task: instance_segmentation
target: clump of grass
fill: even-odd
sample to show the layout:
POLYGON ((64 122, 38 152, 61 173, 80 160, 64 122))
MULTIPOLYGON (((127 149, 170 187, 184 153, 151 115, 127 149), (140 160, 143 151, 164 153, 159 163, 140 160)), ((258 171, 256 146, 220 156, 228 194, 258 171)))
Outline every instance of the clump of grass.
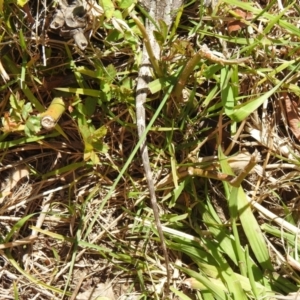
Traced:
POLYGON ((162 59, 156 66, 156 77, 149 85, 149 100, 145 106, 148 118, 147 137, 161 211, 161 218, 172 265, 173 279, 170 296, 164 293, 166 271, 149 204, 147 187, 138 153, 139 145, 135 122, 135 84, 141 59, 142 25, 148 14, 133 1, 103 1, 103 15, 96 20, 86 51, 75 48, 73 42, 49 31, 44 21, 55 9, 55 3, 6 1, 0 6, 1 38, 0 137, 2 194, 0 200, 2 276, 0 298, 29 299, 38 295, 39 299, 82 299, 90 295, 124 299, 129 295, 138 299, 222 299, 275 298, 279 294, 286 295, 297 292, 299 284, 297 234, 298 214, 299 156, 294 124, 299 119, 288 108, 298 105, 299 31, 297 27, 299 7, 289 0, 281 8, 280 1, 267 4, 225 0, 212 7, 205 7, 196 1, 186 2, 170 30, 160 21, 155 35, 161 47, 162 59), (52 130, 43 129, 39 121, 55 97, 63 100, 65 112, 52 130), (243 63, 224 64, 198 55, 205 43, 212 56, 225 54, 227 60, 252 57, 243 63), (254 151, 259 152, 257 165, 251 170, 247 166, 254 151), (201 170, 202 177, 191 176, 190 169, 201 170), (237 23, 241 27, 235 32, 228 27, 237 23), (247 18, 241 16, 240 10, 246 12, 247 18))

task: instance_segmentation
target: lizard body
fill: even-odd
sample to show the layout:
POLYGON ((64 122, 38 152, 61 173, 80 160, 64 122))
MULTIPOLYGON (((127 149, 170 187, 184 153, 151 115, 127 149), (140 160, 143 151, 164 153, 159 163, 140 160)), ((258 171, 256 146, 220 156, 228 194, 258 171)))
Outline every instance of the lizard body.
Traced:
MULTIPOLYGON (((139 139, 141 139, 146 127, 146 114, 144 105, 146 101, 148 90, 148 84, 152 77, 151 67, 151 61, 144 42, 143 44, 142 61, 140 66, 137 83, 136 92, 137 90, 136 99, 136 112, 138 135, 139 139)), ((160 240, 165 259, 168 286, 169 286, 171 277, 170 274, 168 253, 164 239, 162 227, 159 216, 159 212, 155 190, 152 171, 151 170, 148 149, 145 138, 141 145, 140 150, 144 169, 149 191, 155 222, 160 240)), ((173 19, 172 15, 172 11, 178 9, 182 3, 182 0, 141 0, 142 5, 146 8, 151 18, 158 24, 158 20, 164 20, 169 27, 173 19)), ((153 35, 153 31, 157 30, 155 26, 148 18, 146 21, 146 30, 152 50, 156 60, 160 60, 160 48, 153 35)))

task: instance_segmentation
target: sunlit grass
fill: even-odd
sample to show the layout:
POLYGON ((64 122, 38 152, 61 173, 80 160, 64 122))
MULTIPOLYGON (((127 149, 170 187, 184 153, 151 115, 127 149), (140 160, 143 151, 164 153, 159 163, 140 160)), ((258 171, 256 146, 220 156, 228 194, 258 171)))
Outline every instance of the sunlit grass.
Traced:
POLYGON ((0 81, 0 114, 1 120, 0 143, 1 158, 0 233, 0 252, 6 272, 2 274, 0 298, 30 299, 39 294, 39 299, 86 299, 95 288, 94 297, 105 296, 109 299, 175 299, 276 299, 277 294, 286 295, 297 292, 299 283, 298 217, 299 157, 297 142, 298 103, 299 51, 299 4, 289 1, 279 8, 280 0, 268 4, 226 0, 212 7, 203 7, 196 1, 188 1, 178 13, 170 30, 161 22, 157 24, 156 38, 161 48, 162 60, 151 60, 155 70, 146 105, 147 121, 146 134, 164 231, 173 275, 170 295, 165 294, 166 269, 149 200, 147 185, 138 151, 141 143, 137 137, 135 107, 135 86, 141 59, 141 44, 147 36, 142 26, 149 13, 133 1, 102 2, 105 12, 91 24, 88 47, 84 50, 77 49, 73 41, 50 31, 43 20, 56 8, 54 3, 5 1, 0 4, 1 50, 0 81), (40 119, 55 97, 65 102, 64 112, 50 131, 40 126, 40 119), (246 165, 257 150, 257 164, 249 171, 246 165), (231 184, 242 170, 245 179, 239 187, 231 184), (203 177, 191 176, 188 169, 203 170, 203 177), (201 55, 202 44, 207 44, 210 57, 201 55), (232 62, 227 64, 212 58, 215 56, 232 62), (232 32, 232 21, 241 28, 232 32), (239 9, 249 13, 244 20, 239 9), (288 108, 288 102, 294 107, 294 115, 288 108), (248 58, 239 64, 233 60, 248 58))

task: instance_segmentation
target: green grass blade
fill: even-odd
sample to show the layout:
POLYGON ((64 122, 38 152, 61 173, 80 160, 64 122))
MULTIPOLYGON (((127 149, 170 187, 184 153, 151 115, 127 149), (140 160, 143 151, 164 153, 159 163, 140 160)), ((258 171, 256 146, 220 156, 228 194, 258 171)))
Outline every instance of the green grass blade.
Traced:
POLYGON ((279 89, 282 84, 283 81, 279 83, 269 91, 265 93, 260 97, 254 100, 252 100, 246 103, 247 104, 242 104, 241 107, 236 109, 229 117, 236 122, 240 122, 244 120, 260 106, 266 101, 279 89))
POLYGON ((244 231, 247 237, 250 246, 257 260, 264 270, 273 270, 273 266, 272 266, 268 250, 263 234, 257 221, 253 214, 250 203, 248 201, 244 191, 241 186, 238 190, 238 202, 239 218, 241 222, 244 231))

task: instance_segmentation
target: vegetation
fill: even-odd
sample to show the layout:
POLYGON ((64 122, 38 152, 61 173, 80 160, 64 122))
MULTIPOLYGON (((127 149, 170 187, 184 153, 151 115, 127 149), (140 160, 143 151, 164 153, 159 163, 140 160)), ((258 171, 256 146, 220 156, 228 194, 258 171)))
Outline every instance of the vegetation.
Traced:
POLYGON ((296 1, 253 1, 224 0, 210 4, 195 0, 187 1, 177 13, 171 29, 158 20, 155 36, 161 48, 161 59, 155 67, 156 77, 149 83, 149 97, 145 107, 147 114, 147 140, 161 213, 161 218, 173 276, 169 292, 166 283, 166 268, 149 200, 148 190, 139 153, 135 111, 135 87, 141 60, 143 38, 141 30, 149 14, 134 0, 114 0, 87 1, 88 22, 78 26, 79 31, 67 32, 59 23, 51 24, 58 7, 57 2, 33 0, 1 0, 0 5, 0 82, 0 111, 1 123, 0 140, 1 162, 0 229, 1 299, 283 299, 279 296, 297 297, 300 267, 298 258, 299 184, 300 157, 299 150, 299 57, 300 41, 299 18, 300 8, 296 1))

